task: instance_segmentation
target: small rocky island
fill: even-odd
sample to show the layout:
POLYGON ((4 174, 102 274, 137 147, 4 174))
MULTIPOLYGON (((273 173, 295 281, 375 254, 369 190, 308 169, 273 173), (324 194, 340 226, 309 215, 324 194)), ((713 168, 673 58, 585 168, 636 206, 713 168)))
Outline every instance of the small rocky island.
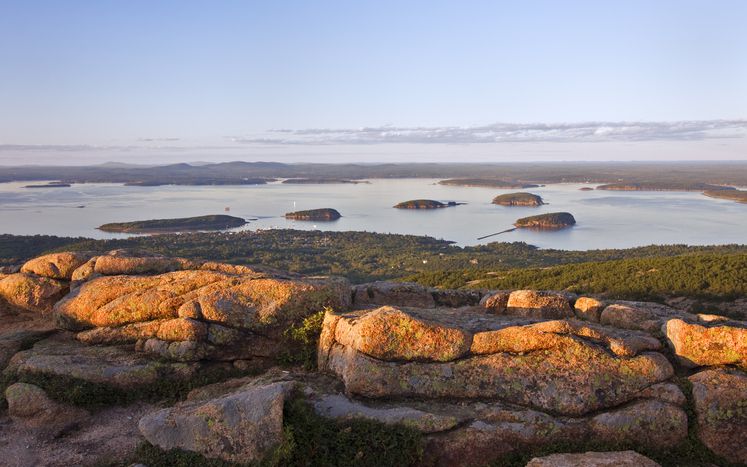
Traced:
POLYGON ((330 208, 320 208, 322 209, 317 209, 298 211, 285 214, 285 219, 309 221, 333 221, 338 219, 342 216, 337 210, 330 208))
POLYGON ((536 207, 545 204, 540 196, 525 192, 518 192, 516 193, 511 193, 499 195, 493 199, 492 204, 507 206, 527 206, 536 207))
POLYGON ((399 203, 393 207, 399 209, 437 209, 456 206, 463 203, 458 203, 451 201, 444 203, 439 201, 426 199, 418 199, 414 200, 410 200, 399 203))
POLYGON ((242 226, 247 223, 245 219, 227 215, 209 215, 203 216, 185 218, 159 219, 118 223, 110 223, 102 225, 97 229, 107 232, 122 233, 151 233, 174 232, 182 232, 212 230, 220 230, 242 226))
POLYGON ((543 229, 554 230, 569 227, 576 224, 576 220, 570 213, 564 212, 557 212, 553 213, 549 213, 532 216, 519 219, 513 225, 518 228, 539 229, 543 229))
POLYGON ((519 181, 509 181, 500 179, 488 178, 456 178, 454 179, 450 179, 442 180, 438 182, 441 185, 472 187, 484 187, 502 189, 522 189, 539 187, 540 185, 519 181))

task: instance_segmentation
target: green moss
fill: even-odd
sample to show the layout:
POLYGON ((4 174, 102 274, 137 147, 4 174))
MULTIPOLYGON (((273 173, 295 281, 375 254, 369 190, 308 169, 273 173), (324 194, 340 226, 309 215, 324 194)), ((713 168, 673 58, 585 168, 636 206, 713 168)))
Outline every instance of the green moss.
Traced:
POLYGON ((367 420, 359 420, 335 421, 318 416, 302 397, 292 397, 286 403, 284 412, 286 431, 286 443, 278 449, 284 453, 282 457, 277 459, 283 466, 349 466, 353 467, 406 466, 417 464, 422 455, 422 442, 421 435, 417 430, 400 425, 387 425, 367 420))
POLYGON ((124 405, 137 401, 161 401, 174 402, 185 399, 190 390, 206 385, 232 378, 246 375, 246 372, 241 372, 233 368, 215 367, 200 371, 196 376, 186 379, 177 377, 171 374, 163 368, 158 369, 160 375, 156 383, 125 389, 106 384, 91 382, 67 376, 38 374, 27 374, 21 375, 8 372, 3 373, 0 383, 2 403, 5 404, 4 389, 11 384, 18 382, 33 384, 42 388, 51 398, 60 402, 95 410, 113 405, 124 405))
POLYGON ((295 467, 355 467, 410 466, 416 464, 422 456, 422 438, 417 430, 400 425, 388 425, 366 420, 351 420, 339 422, 319 416, 300 395, 296 394, 286 401, 284 409, 284 441, 263 460, 252 464, 236 464, 214 459, 207 459, 199 454, 176 449, 165 451, 144 442, 128 461, 119 465, 140 463, 153 467, 191 466, 228 467, 247 465, 254 467, 276 467, 280 466, 295 467))
POLYGON ((282 346, 284 350, 278 357, 279 363, 286 365, 296 365, 300 364, 309 370, 316 368, 317 347, 325 314, 329 309, 326 308, 323 310, 305 317, 300 323, 291 325, 284 333, 282 346))

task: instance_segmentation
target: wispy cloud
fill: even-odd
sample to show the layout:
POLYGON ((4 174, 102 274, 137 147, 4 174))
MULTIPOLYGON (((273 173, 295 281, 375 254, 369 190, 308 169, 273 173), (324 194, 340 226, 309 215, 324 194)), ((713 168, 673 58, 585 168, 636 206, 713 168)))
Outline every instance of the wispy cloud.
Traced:
POLYGON ((182 140, 180 139, 182 138, 170 137, 164 137, 160 138, 142 138, 138 139, 138 141, 143 142, 174 142, 182 140))
POLYGON ((376 144, 406 144, 410 143, 425 144, 476 144, 510 142, 625 142, 662 140, 667 141, 680 141, 722 138, 737 138, 747 136, 747 120, 708 120, 702 121, 648 122, 614 122, 550 123, 499 123, 481 126, 463 127, 452 126, 440 127, 405 127, 387 126, 352 129, 275 129, 262 136, 228 137, 233 142, 247 144, 314 145, 355 144, 369 145, 376 144))

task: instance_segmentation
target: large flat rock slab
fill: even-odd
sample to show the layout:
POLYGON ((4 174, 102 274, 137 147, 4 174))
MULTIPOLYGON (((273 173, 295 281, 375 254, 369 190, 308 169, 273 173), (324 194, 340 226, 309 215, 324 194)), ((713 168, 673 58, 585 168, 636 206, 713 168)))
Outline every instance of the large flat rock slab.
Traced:
POLYGON ((348 393, 371 398, 447 398, 500 400, 559 414, 578 415, 619 405, 635 398, 639 392, 672 376, 673 368, 662 354, 650 351, 660 348, 660 343, 646 334, 620 330, 569 320, 534 322, 524 319, 490 315, 468 310, 422 309, 384 307, 377 309, 338 314, 330 312, 325 316, 319 349, 319 368, 341 377, 348 393))
POLYGON ((96 384, 102 384, 121 389, 140 388, 155 384, 163 384, 170 380, 188 380, 195 374, 197 367, 193 364, 159 362, 136 353, 130 348, 123 346, 88 346, 60 336, 40 341, 30 349, 16 353, 11 359, 5 371, 20 375, 70 378, 96 384))

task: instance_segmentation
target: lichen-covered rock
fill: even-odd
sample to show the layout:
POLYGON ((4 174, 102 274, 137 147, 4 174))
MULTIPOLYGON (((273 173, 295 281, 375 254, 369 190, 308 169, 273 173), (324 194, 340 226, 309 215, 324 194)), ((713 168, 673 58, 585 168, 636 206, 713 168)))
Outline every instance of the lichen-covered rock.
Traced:
POLYGON ((63 252, 44 255, 30 260, 22 266, 21 272, 27 273, 59 280, 71 280, 73 271, 88 261, 94 254, 90 252, 63 252))
MULTIPOLYGON (((664 356, 647 350, 659 348, 659 342, 646 335, 562 321, 539 323, 462 310, 433 309, 429 310, 384 308, 343 314, 336 319, 330 312, 324 322, 320 347, 320 368, 340 376, 348 393, 373 398, 421 397, 428 398, 486 399, 499 400, 569 415, 580 415, 596 410, 612 407, 634 399, 639 392, 672 376, 673 369, 664 356), (470 351, 466 353, 459 347, 457 352, 444 341, 444 346, 428 346, 417 351, 417 339, 406 333, 393 333, 391 328, 413 329, 413 336, 435 332, 454 332, 453 344, 469 340, 465 336, 474 335, 470 351), (377 324, 369 329, 363 326, 356 330, 354 324, 368 319, 377 324), (427 317, 428 329, 419 331, 423 317, 427 317), (381 334, 377 341, 370 338, 381 334)), ((433 338, 425 337, 424 342, 436 342, 433 338)))
POLYGON ((0 372, 4 369, 12 357, 18 352, 29 345, 44 338, 55 330, 43 327, 39 329, 17 329, 9 330, 0 334, 0 372))
POLYGON ((64 282, 54 279, 23 273, 18 273, 6 276, 0 281, 0 299, 3 299, 11 305, 21 309, 45 314, 51 312, 55 303, 64 295, 68 288, 64 282))
POLYGON ((616 452, 593 452, 561 454, 554 454, 542 457, 534 458, 528 463, 526 467, 660 467, 660 464, 634 451, 618 451, 616 452))
POLYGON ((56 404, 49 398, 44 390, 35 385, 24 383, 14 383, 5 390, 5 396, 8 406, 8 414, 13 417, 28 418, 35 416, 43 412, 48 412, 52 410, 56 404))
POLYGON ((211 346, 202 342, 190 341, 177 341, 163 340, 155 338, 149 338, 143 343, 142 347, 136 346, 137 349, 146 353, 168 359, 183 362, 197 362, 201 360, 206 359, 213 349, 211 346))
POLYGON ((738 370, 720 369, 709 369, 693 375, 689 379, 692 384, 692 393, 697 417, 698 437, 707 447, 717 454, 734 463, 747 464, 747 374, 738 370))
POLYGON ((681 389, 674 383, 665 382, 653 385, 641 391, 637 396, 641 398, 646 398, 657 399, 664 402, 682 407, 686 404, 687 400, 681 389))
POLYGON ((583 418, 554 417, 548 414, 528 409, 502 407, 498 405, 477 403, 468 408, 468 415, 473 421, 450 431, 427 435, 422 465, 444 467, 464 467, 478 465, 504 465, 511 453, 541 449, 554 444, 582 444, 586 441, 592 445, 600 442, 635 445, 652 449, 672 448, 684 440, 687 434, 687 419, 683 410, 678 407, 651 401, 637 401, 622 409, 618 409, 583 418))
POLYGON ((687 415, 682 408, 657 400, 646 400, 594 416, 590 421, 591 430, 594 434, 594 439, 601 442, 610 444, 619 443, 622 432, 628 444, 653 448, 663 448, 676 446, 687 437, 688 423, 687 415))
POLYGON ((162 322, 156 335, 159 339, 167 341, 202 341, 206 339, 208 334, 208 326, 206 323, 189 318, 176 318, 162 322))
POLYGON ((29 427, 43 430, 47 435, 55 436, 86 418, 90 415, 84 410, 79 408, 66 406, 50 399, 44 390, 37 386, 25 383, 14 383, 5 389, 5 398, 8 405, 8 415, 15 420, 20 422, 29 427))
POLYGON ((194 376, 197 367, 190 364, 156 362, 132 351, 131 347, 111 346, 89 346, 60 337, 46 339, 34 345, 31 349, 19 352, 11 358, 6 371, 20 375, 36 375, 69 378, 126 389, 147 387, 156 383, 166 383, 170 380, 187 380, 194 376))
POLYGON ((430 289, 415 283, 405 283, 380 281, 367 284, 356 285, 353 290, 353 302, 356 307, 377 306, 387 305, 429 308, 435 307, 436 304, 430 289))
POLYGON ((55 306, 55 318, 60 327, 72 330, 81 330, 93 327, 115 327, 133 323, 162 319, 177 318, 179 306, 194 293, 204 287, 227 279, 226 276, 217 273, 198 271, 178 271, 156 276, 103 276, 88 281, 70 293, 55 306))
POLYGON ((547 318, 551 319, 568 318, 574 316, 569 299, 568 295, 560 292, 523 290, 512 291, 509 297, 507 304, 507 313, 514 315, 538 318, 547 318))
POLYGON ((102 327, 90 329, 76 334, 76 339, 81 342, 90 345, 116 345, 133 343, 139 340, 156 336, 164 320, 156 320, 130 324, 118 327, 102 327))
POLYGON ((593 322, 600 322, 600 317, 601 313, 606 306, 604 302, 595 298, 589 297, 579 297, 574 304, 574 311, 577 318, 593 322))
POLYGON ((405 406, 375 407, 358 402, 338 394, 322 394, 312 398, 312 404, 316 412, 322 416, 335 419, 367 419, 386 424, 401 424, 418 430, 424 433, 434 433, 448 430, 453 428, 462 421, 459 417, 451 415, 441 415, 405 406))
POLYGON ((490 312, 496 314, 505 314, 511 292, 509 291, 492 291, 483 297, 479 304, 490 312))
POLYGON ((385 306, 358 316, 345 317, 336 325, 335 340, 341 344, 350 346, 363 353, 384 360, 395 360, 450 361, 461 357, 469 351, 472 335, 463 330, 428 321, 393 307, 385 306))
POLYGON ((672 318, 697 319, 694 315, 658 303, 642 302, 619 301, 605 307, 600 316, 600 322, 603 324, 620 328, 625 329, 641 330, 654 333, 659 332, 662 324, 672 318))
POLYGON ((575 345, 575 339, 566 336, 573 336, 597 342, 608 347, 610 351, 617 355, 624 356, 634 356, 644 350, 657 350, 661 348, 661 343, 656 339, 646 334, 633 331, 623 331, 571 320, 552 320, 524 326, 511 326, 496 330, 479 332, 474 335, 471 350, 472 354, 489 354, 501 352, 522 353, 526 352, 575 345))
POLYGON ((283 441, 283 406, 285 399, 291 388, 290 383, 273 383, 265 386, 250 386, 218 398, 205 401, 187 402, 153 413, 142 418, 138 426, 144 437, 151 443, 165 450, 180 449, 199 453, 208 458, 216 458, 231 462, 259 462, 283 441))
POLYGON ((105 255, 99 256, 95 260, 94 272, 101 275, 128 275, 157 274, 187 269, 195 269, 199 267, 195 262, 181 258, 176 258, 161 256, 146 256, 121 250, 117 250, 105 255))
POLYGON ((55 306, 55 316, 59 325, 65 329, 80 330, 92 327, 116 327, 133 323, 179 317, 182 306, 193 301, 198 302, 198 316, 206 320, 248 329, 263 327, 281 322, 287 322, 330 306, 336 309, 345 309, 349 304, 348 282, 338 279, 317 279, 293 280, 244 278, 210 271, 185 270, 150 276, 105 276, 90 280, 73 291, 55 306))
POLYGON ((747 370, 747 323, 733 321, 713 320, 706 322, 687 322, 681 319, 670 319, 663 325, 662 332, 666 337, 669 344, 681 365, 691 368, 701 366, 734 365, 747 370))
POLYGON ((214 290, 203 294, 198 294, 201 315, 206 320, 231 326, 253 330, 300 318, 328 307, 339 310, 347 309, 350 303, 349 284, 343 279, 330 278, 322 279, 287 280, 281 279, 252 279, 243 281, 233 287, 214 290))

